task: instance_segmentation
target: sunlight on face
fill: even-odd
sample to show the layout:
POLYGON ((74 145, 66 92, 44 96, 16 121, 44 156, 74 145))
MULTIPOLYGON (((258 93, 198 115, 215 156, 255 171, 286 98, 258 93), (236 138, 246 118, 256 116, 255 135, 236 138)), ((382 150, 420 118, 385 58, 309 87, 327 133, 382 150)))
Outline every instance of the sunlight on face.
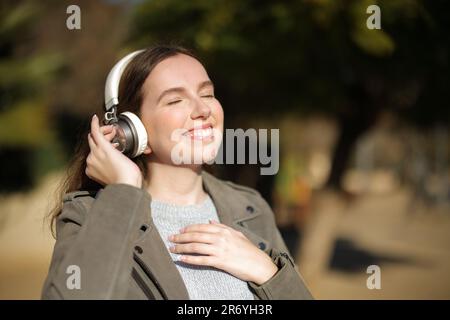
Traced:
POLYGON ((164 163, 174 163, 173 151, 183 157, 189 162, 198 164, 213 160, 221 143, 223 128, 223 110, 221 105, 214 95, 214 87, 206 71, 200 62, 194 58, 183 54, 179 54, 161 62, 155 67, 146 80, 143 86, 144 93, 141 114, 141 118, 149 136, 149 143, 152 150, 152 157, 164 163))

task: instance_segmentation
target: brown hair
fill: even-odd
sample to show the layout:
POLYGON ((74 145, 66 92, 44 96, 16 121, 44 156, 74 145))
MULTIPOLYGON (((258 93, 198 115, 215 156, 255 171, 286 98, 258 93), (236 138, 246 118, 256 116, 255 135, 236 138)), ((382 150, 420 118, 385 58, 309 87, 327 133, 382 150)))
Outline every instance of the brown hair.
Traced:
MULTIPOLYGON (((143 97, 142 87, 145 81, 151 72, 159 63, 168 58, 179 54, 183 54, 191 56, 199 60, 191 51, 183 47, 176 45, 158 45, 149 48, 135 56, 126 68, 121 78, 119 89, 119 104, 117 107, 117 114, 127 111, 131 112, 140 117, 140 109, 143 97)), ((61 214, 63 203, 63 197, 66 193, 79 190, 97 191, 104 186, 89 178, 85 173, 86 165, 86 159, 90 151, 87 139, 87 135, 89 128, 82 132, 81 136, 78 140, 74 155, 70 160, 64 177, 58 188, 57 197, 57 202, 54 207, 49 213, 47 218, 50 219, 50 227, 53 235, 56 239, 55 228, 55 222, 57 217, 61 214)), ((137 157, 131 160, 137 164, 141 171, 145 180, 148 176, 145 158, 144 154, 137 157)))

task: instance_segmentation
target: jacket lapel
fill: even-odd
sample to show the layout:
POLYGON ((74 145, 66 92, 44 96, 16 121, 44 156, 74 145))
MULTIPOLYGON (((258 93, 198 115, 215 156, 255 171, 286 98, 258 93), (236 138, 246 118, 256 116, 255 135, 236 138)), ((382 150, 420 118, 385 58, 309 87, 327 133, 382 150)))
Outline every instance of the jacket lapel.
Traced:
MULTIPOLYGON (((144 233, 136 242, 136 246, 142 248, 142 253, 136 255, 140 260, 145 271, 151 274, 152 279, 157 287, 161 290, 165 299, 174 300, 189 300, 189 295, 183 280, 166 247, 156 227, 151 218, 148 222, 148 228, 144 233)), ((149 211, 151 211, 150 204, 149 205, 149 211)))
POLYGON ((245 227, 246 222, 260 217, 262 213, 259 208, 246 197, 210 174, 204 171, 202 174, 203 177, 204 187, 211 197, 215 205, 220 222, 226 225, 242 232, 253 244, 267 252, 269 251, 269 245, 268 241, 251 230, 245 227))

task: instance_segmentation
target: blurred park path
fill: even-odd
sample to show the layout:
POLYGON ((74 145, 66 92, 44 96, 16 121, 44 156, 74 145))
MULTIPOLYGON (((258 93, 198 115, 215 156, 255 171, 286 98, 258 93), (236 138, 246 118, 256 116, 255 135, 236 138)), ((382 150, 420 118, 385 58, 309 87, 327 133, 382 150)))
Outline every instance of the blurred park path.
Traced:
POLYGON ((56 181, 60 178, 60 174, 54 173, 49 175, 32 191, 28 193, 20 193, 1 197, 0 220, 0 299, 39 299, 42 285, 47 273, 54 242, 48 224, 44 223, 44 217, 50 210, 55 192, 56 181))
MULTIPOLYGON (((385 194, 368 194, 346 201, 319 191, 314 197, 313 217, 309 230, 315 234, 306 237, 308 247, 297 259, 300 263, 300 267, 310 288, 317 299, 450 299, 450 216, 448 212, 416 207, 415 213, 408 211, 411 201, 410 193, 403 189, 385 194), (381 290, 369 290, 366 286, 367 276, 366 269, 371 263, 381 266, 381 290), (331 240, 327 247, 319 242, 325 239, 331 240), (313 264, 318 261, 324 262, 321 268, 313 264), (318 248, 325 251, 311 255, 318 248), (315 273, 303 269, 316 268, 315 273), (311 261, 301 262, 309 256, 311 261)), ((43 217, 48 212, 54 195, 55 183, 60 177, 59 172, 48 176, 29 194, 16 194, 2 197, 0 213, 0 299, 39 299, 41 287, 46 275, 54 242, 47 225, 43 223, 43 217)))
POLYGON ((300 268, 316 298, 321 299, 450 299, 450 216, 445 208, 410 207, 412 199, 410 193, 402 188, 387 194, 374 194, 361 196, 348 202, 335 200, 336 198, 326 194, 315 201, 320 203, 316 208, 316 218, 308 230, 313 234, 306 237, 303 251, 299 256, 300 268), (381 269, 381 290, 369 290, 366 285, 367 278, 371 275, 366 273, 367 267, 372 264, 379 265, 381 269), (325 241, 331 237, 335 240, 330 244, 325 241), (323 252, 315 252, 316 248, 323 252))

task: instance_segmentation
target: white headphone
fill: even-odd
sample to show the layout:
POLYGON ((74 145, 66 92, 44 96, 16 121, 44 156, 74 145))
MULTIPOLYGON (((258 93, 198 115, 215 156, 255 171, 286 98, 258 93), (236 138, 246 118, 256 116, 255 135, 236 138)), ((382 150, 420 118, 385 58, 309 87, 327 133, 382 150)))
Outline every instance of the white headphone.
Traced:
POLYGON ((105 125, 111 124, 115 125, 117 133, 115 138, 112 141, 112 143, 116 142, 120 144, 117 149, 126 155, 131 158, 137 157, 143 153, 147 146, 148 139, 146 130, 138 116, 131 112, 123 112, 117 117, 116 113, 119 102, 119 96, 118 96, 120 80, 123 72, 130 61, 138 54, 146 50, 138 50, 127 55, 115 64, 109 73, 107 77, 105 88, 105 116, 103 121, 105 125))

